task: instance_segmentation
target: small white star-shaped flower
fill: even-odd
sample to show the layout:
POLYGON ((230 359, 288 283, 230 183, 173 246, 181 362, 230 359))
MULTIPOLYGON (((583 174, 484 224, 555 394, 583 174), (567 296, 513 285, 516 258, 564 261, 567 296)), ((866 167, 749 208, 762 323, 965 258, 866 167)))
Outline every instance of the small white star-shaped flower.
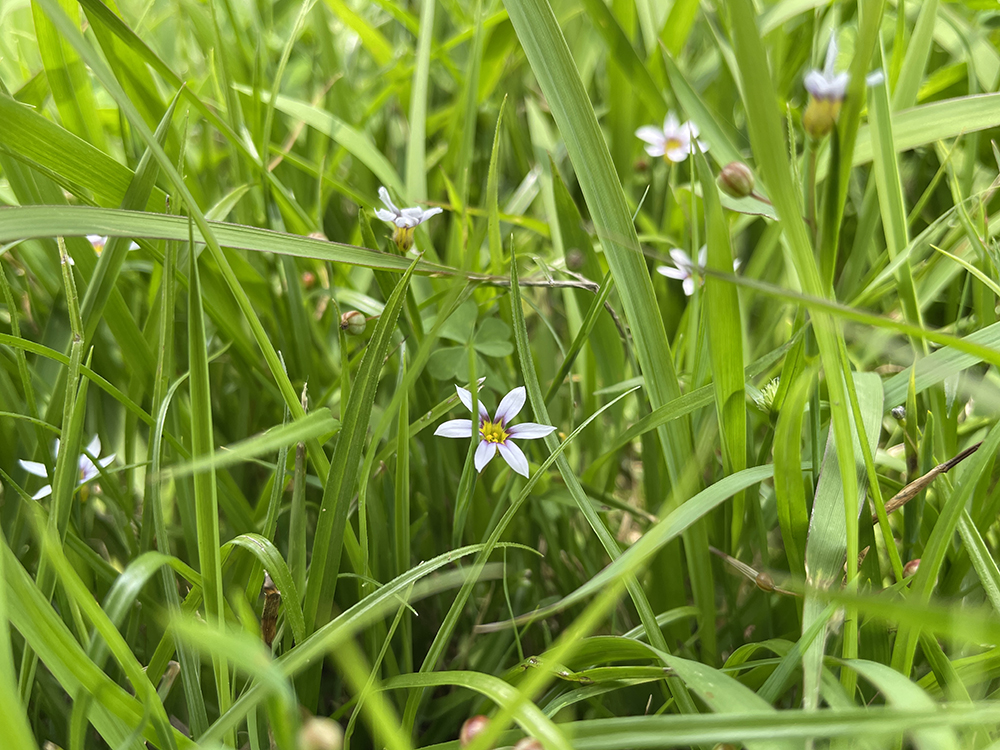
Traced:
MULTIPOLYGON (((525 477, 529 477, 529 466, 528 461, 521 449, 513 443, 513 439, 535 439, 545 437, 557 428, 536 423, 508 424, 521 410, 526 400, 526 389, 521 386, 512 390, 503 397, 492 420, 485 406, 479 400, 479 429, 480 441, 476 451, 474 461, 476 470, 480 473, 498 452, 513 470, 525 477)), ((472 421, 468 419, 457 419, 442 423, 435 431, 434 435, 455 438, 468 438, 472 436, 472 421)), ((471 392, 456 385, 457 393, 463 404, 471 411, 473 405, 471 392)))
MULTIPOLYGON (((686 296, 691 296, 694 291, 695 277, 700 276, 707 263, 707 246, 703 245, 699 251, 697 265, 687 253, 680 249, 675 248, 670 250, 669 254, 674 265, 661 265, 656 267, 656 271, 666 277, 682 281, 682 288, 686 296)), ((740 260, 736 258, 733 262, 734 273, 740 267, 740 260)))
POLYGON ((700 132, 696 124, 691 120, 681 123, 673 112, 668 112, 664 121, 662 129, 655 126, 649 125, 638 128, 634 134, 647 144, 644 147, 647 154, 654 157, 661 157, 668 161, 675 163, 683 162, 691 152, 693 143, 701 152, 707 151, 709 147, 707 143, 698 139, 700 132))
MULTIPOLYGON (((82 454, 78 457, 78 486, 89 482, 99 475, 98 463, 102 469, 111 464, 115 458, 115 453, 97 460, 96 465, 90 456, 97 458, 100 454, 101 444, 99 436, 95 435, 82 454)), ((24 470, 35 476, 47 478, 47 470, 43 463, 19 459, 19 463, 24 470)), ((45 485, 33 495, 33 499, 41 499, 51 494, 52 490, 51 485, 45 485)), ((56 438, 54 446, 54 453, 58 456, 60 441, 56 438)))
POLYGON ((379 190, 379 197, 387 208, 375 210, 375 215, 381 220, 394 225, 393 240, 403 253, 407 251, 413 246, 413 234, 416 227, 434 216, 443 212, 443 208, 437 207, 423 209, 419 207, 399 208, 392 201, 387 189, 383 185, 379 190))

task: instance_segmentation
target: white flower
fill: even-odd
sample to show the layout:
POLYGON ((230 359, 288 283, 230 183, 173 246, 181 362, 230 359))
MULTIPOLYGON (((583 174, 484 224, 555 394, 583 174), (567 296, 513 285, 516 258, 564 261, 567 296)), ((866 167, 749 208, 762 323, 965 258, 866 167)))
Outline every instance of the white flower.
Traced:
MULTIPOLYGON (((86 235, 86 238, 92 245, 96 254, 100 256, 110 238, 108 236, 94 235, 86 235)), ((139 245, 134 241, 130 243, 128 250, 134 250, 139 249, 139 245)))
POLYGON ((405 208, 400 209, 392 201, 387 189, 383 185, 379 190, 379 197, 387 208, 375 210, 375 215, 380 219, 395 226, 393 240, 403 253, 412 247, 414 229, 433 216, 443 212, 442 208, 436 207, 425 210, 419 207, 405 208))
MULTIPOLYGON (((474 461, 476 470, 481 472, 498 451, 512 469, 525 477, 529 477, 529 465, 524 453, 513 443, 513 439, 535 439, 545 437, 557 428, 536 423, 508 424, 521 410, 526 400, 526 389, 522 386, 514 389, 503 397, 492 420, 481 400, 479 404, 479 428, 480 442, 477 448, 474 461)), ((454 438, 468 438, 472 436, 472 421, 468 419, 457 419, 442 423, 435 431, 435 435, 454 438)), ((472 395, 467 389, 456 386, 459 398, 468 409, 472 410, 472 395)))
POLYGON ((92 245, 96 253, 100 255, 106 245, 108 238, 107 236, 93 235, 87 235, 86 238, 92 245))
POLYGON ((662 157, 670 162, 677 163, 684 161, 692 149, 692 142, 702 152, 707 151, 709 147, 707 143, 698 139, 700 130, 695 123, 690 120, 682 124, 673 112, 667 113, 662 129, 651 125, 641 127, 635 131, 635 135, 647 144, 644 148, 649 155, 655 157, 662 157))
MULTIPOLYGON (((694 291, 695 276, 701 274, 707 263, 707 246, 703 245, 699 251, 697 264, 682 250, 674 248, 670 250, 669 254, 674 265, 661 265, 656 267, 657 272, 666 277, 682 281, 682 287, 686 296, 691 296, 694 291)), ((734 273, 740 267, 740 260, 736 258, 733 262, 734 273)))
MULTIPOLYGON (((101 449, 101 444, 99 436, 95 435, 86 448, 85 453, 80 455, 78 459, 78 486, 86 483, 98 476, 99 471, 91 457, 98 457, 101 449)), ((44 464, 37 462, 18 459, 22 468, 30 474, 43 478, 47 478, 47 471, 44 464)), ((35 493, 33 499, 41 499, 51 494, 52 490, 51 485, 46 485, 35 493)), ((98 463, 102 469, 111 464, 115 458, 115 453, 103 458, 98 458, 98 463)), ((53 452, 58 456, 60 441, 56 438, 53 452)))
POLYGON ((849 80, 849 75, 846 71, 839 73, 833 73, 837 55, 836 31, 831 35, 823 71, 812 69, 804 77, 804 86, 809 94, 816 99, 842 102, 846 95, 846 91, 849 80))

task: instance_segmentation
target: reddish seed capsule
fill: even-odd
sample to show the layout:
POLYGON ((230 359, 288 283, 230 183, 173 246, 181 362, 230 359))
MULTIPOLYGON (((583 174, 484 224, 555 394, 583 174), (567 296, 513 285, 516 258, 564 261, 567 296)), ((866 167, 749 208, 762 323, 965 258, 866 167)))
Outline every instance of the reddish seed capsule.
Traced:
POLYGON ((522 739, 514 746, 514 750, 543 750, 543 745, 536 739, 532 737, 527 737, 522 739))
POLYGON ((914 575, 917 571, 919 567, 920 563, 920 558, 916 558, 911 560, 906 563, 903 569, 903 573, 904 577, 910 577, 914 575))
POLYGON ((722 191, 734 198, 743 198, 751 195, 755 185, 755 179, 749 168, 741 162, 729 162, 722 170, 717 179, 717 183, 722 191))
POLYGON ((472 740, 476 736, 485 730, 489 723, 489 719, 484 715, 476 715, 466 720, 461 729, 459 739, 461 747, 466 747, 472 740))

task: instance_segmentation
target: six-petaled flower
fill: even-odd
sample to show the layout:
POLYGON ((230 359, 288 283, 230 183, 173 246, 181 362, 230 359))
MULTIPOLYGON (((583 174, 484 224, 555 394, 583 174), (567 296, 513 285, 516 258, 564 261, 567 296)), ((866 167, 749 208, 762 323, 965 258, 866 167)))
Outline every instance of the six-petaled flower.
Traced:
MULTIPOLYGON (((702 246, 699 251, 697 265, 687 253, 679 249, 670 249, 669 254, 674 265, 661 265, 656 268, 657 272, 666 277, 682 281, 682 288, 686 296, 691 296, 694 291, 695 277, 700 276, 707 263, 707 246, 702 246)), ((733 262, 734 273, 740 267, 740 260, 736 258, 733 262)))
MULTIPOLYGON (((529 477, 529 464, 523 452, 512 440, 517 439, 535 439, 545 437, 556 429, 552 426, 528 422, 515 425, 508 424, 521 410, 526 400, 526 389, 522 385, 512 390, 503 397, 492 419, 483 403, 479 400, 479 417, 478 422, 479 444, 475 452, 474 465, 480 473, 498 452, 513 470, 525 477, 529 477)), ((435 435, 454 438, 468 438, 472 436, 473 422, 467 418, 443 422, 435 431, 435 435)), ((472 395, 467 389, 456 386, 457 393, 463 404, 471 411, 473 406, 472 395)))
POLYGON ((644 147, 648 155, 655 157, 661 157, 670 162, 677 163, 684 161, 692 150, 693 145, 703 152, 708 150, 709 146, 706 142, 699 140, 700 128, 691 120, 681 123, 673 112, 667 113, 662 129, 656 126, 649 125, 638 128, 635 132, 636 136, 647 144, 644 147))
POLYGON ((395 226, 392 239, 401 252, 406 252, 412 247, 414 231, 416 227, 431 217, 443 212, 443 208, 438 207, 423 209, 419 207, 399 208, 393 203, 387 190, 384 186, 379 188, 379 196, 387 209, 377 209, 374 214, 380 219, 395 226))
MULTIPOLYGON (((95 435, 82 454, 78 458, 78 486, 83 485, 97 477, 99 473, 98 464, 104 469, 115 460, 115 453, 100 459, 101 442, 99 436, 95 435), (97 465, 93 461, 92 457, 97 459, 97 465)), ((20 466, 30 474, 47 479, 47 471, 44 464, 37 462, 19 459, 20 466)), ((45 485, 33 495, 33 499, 41 499, 51 494, 52 490, 51 485, 45 485)), ((58 456, 60 441, 56 439, 54 449, 54 453, 58 456)))

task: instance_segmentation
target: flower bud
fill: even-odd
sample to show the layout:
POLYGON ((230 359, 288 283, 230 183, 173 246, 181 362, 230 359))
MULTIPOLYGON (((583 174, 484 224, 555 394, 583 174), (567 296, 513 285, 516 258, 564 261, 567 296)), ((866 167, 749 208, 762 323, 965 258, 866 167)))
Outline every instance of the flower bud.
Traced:
POLYGON ((903 573, 904 577, 911 577, 916 574, 920 564, 920 558, 916 558, 911 560, 906 563, 903 569, 903 573))
POLYGON ((749 168, 743 162, 729 162, 722 170, 717 179, 717 183, 722 191, 733 198, 742 198, 750 196, 753 192, 755 184, 755 179, 749 168))
POLYGON ((485 730, 489 723, 488 717, 481 715, 476 715, 466 720, 462 726, 459 739, 461 747, 466 747, 473 739, 476 736, 485 730))
POLYGON ((543 746, 540 741, 532 737, 525 737, 516 743, 513 750, 543 750, 543 746))
POLYGON ((340 328, 345 331, 348 335, 355 336, 362 336, 366 330, 367 320, 363 313, 356 310, 344 312, 341 316, 340 328))
POLYGON ((325 717, 310 717, 303 724, 300 730, 298 747, 302 750, 341 750, 343 743, 343 731, 337 722, 325 717))
POLYGON ((803 115, 803 126, 807 134, 815 140, 819 140, 826 136, 835 126, 842 104, 842 99, 828 98, 818 98, 810 96, 809 102, 803 115))
POLYGON ((301 281, 304 287, 308 289, 314 286, 316 282, 316 278, 315 274, 311 271, 306 270, 301 275, 301 281))

